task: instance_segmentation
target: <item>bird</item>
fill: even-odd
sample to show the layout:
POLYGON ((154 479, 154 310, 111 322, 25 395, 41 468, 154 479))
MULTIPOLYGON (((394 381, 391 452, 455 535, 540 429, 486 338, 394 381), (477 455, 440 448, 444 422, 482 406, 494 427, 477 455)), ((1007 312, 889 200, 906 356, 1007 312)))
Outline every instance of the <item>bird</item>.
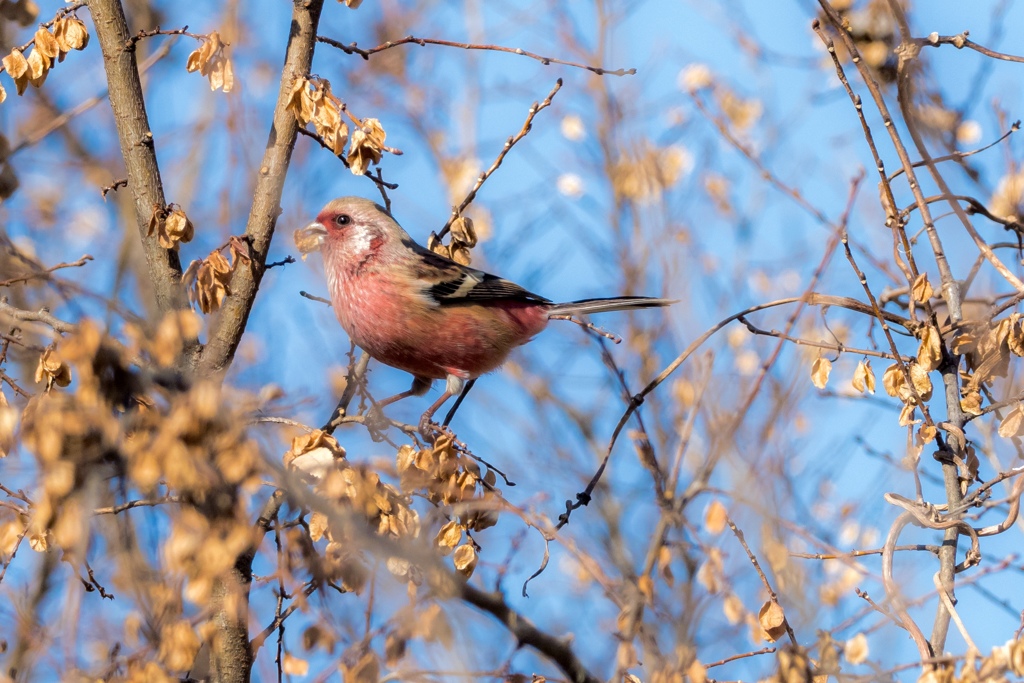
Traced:
POLYGON ((531 292, 508 280, 456 262, 417 244, 385 207, 366 198, 350 196, 331 200, 309 224, 295 231, 294 239, 301 252, 321 251, 332 306, 337 318, 351 340, 372 358, 413 375, 411 388, 376 404, 379 408, 404 398, 425 394, 435 380, 446 380, 444 393, 422 414, 418 430, 426 437, 432 430, 432 416, 448 399, 461 393, 467 383, 500 367, 515 348, 526 343, 543 330, 550 319, 570 319, 588 314, 668 306, 675 300, 640 296, 597 298, 558 303, 531 292))

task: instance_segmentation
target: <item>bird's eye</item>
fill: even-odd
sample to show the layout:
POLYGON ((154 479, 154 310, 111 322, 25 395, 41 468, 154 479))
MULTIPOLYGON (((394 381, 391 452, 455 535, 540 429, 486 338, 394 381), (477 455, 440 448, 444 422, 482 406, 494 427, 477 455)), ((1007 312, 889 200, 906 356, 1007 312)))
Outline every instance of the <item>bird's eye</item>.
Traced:
POLYGON ((347 225, 351 223, 351 217, 346 214, 338 214, 334 219, 335 223, 340 226, 347 225))

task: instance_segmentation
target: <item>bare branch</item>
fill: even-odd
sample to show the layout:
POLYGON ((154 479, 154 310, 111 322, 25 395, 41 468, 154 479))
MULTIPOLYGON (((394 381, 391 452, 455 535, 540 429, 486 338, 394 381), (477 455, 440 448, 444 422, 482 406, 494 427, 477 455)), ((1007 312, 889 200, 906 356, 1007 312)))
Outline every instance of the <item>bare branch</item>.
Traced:
POLYGON ((281 209, 280 204, 286 176, 299 127, 294 115, 288 108, 291 90, 295 80, 309 74, 316 40, 316 32, 324 0, 311 0, 293 4, 292 30, 287 49, 270 134, 255 186, 254 197, 243 239, 250 245, 252 257, 249 268, 236 268, 229 284, 232 295, 226 298, 206 346, 196 364, 201 373, 219 375, 226 371, 231 362, 243 334, 264 273, 270 245, 281 209))
POLYGON ((416 44, 424 47, 426 44, 474 50, 481 50, 503 52, 524 56, 539 61, 544 65, 557 64, 583 69, 599 75, 623 76, 636 74, 636 68, 610 70, 605 68, 581 64, 543 56, 520 49, 494 45, 484 45, 425 38, 417 38, 411 35, 398 40, 386 42, 368 50, 361 49, 354 43, 347 45, 335 40, 322 36, 317 37, 318 42, 330 45, 341 50, 347 54, 356 54, 367 60, 374 54, 396 47, 407 44, 416 44))
POLYGON ((178 254, 175 250, 161 248, 156 235, 149 236, 149 223, 155 207, 164 207, 166 203, 155 151, 155 142, 149 124, 140 76, 134 50, 124 48, 131 37, 120 0, 87 0, 87 6, 92 14, 103 55, 109 90, 109 98, 119 136, 120 146, 134 203, 137 225, 156 299, 158 311, 162 314, 175 309, 182 310, 189 306, 181 280, 182 269, 178 254))

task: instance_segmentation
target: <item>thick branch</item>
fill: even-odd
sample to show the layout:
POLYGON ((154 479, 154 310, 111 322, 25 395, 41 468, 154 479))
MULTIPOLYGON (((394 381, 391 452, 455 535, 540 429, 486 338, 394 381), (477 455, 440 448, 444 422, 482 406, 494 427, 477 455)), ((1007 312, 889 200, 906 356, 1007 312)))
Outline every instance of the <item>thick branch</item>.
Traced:
POLYGON ((250 268, 237 268, 229 284, 232 295, 227 298, 199 362, 199 370, 203 373, 223 373, 231 363, 244 330, 263 276, 270 243, 281 211, 280 205, 285 179, 298 131, 298 123, 287 106, 294 81, 310 72, 323 0, 294 0, 291 29, 273 122, 255 188, 254 198, 246 228, 245 239, 250 245, 252 258, 250 268))
POLYGON ((150 219, 155 210, 165 207, 165 198, 155 152, 155 142, 149 125, 135 51, 124 48, 131 37, 120 0, 89 0, 87 4, 92 15, 103 56, 111 104, 135 208, 137 224, 146 259, 149 276, 155 294, 158 311, 162 314, 174 309, 183 309, 189 306, 181 282, 181 266, 177 251, 161 248, 155 236, 148 236, 150 219))
POLYGON ((588 671, 572 650, 567 640, 558 638, 540 630, 521 615, 508 606, 501 594, 482 591, 465 582, 458 589, 459 597, 465 601, 497 618, 522 645, 528 645, 552 660, 565 674, 571 683, 599 683, 600 679, 588 671))

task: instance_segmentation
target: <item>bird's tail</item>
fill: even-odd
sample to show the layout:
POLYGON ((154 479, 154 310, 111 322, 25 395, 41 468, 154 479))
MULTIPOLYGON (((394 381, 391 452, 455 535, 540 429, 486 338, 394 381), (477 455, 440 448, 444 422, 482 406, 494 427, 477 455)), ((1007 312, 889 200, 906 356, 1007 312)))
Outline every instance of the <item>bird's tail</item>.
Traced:
POLYGON ((587 315, 587 314, 667 306, 677 302, 677 300, 650 297, 634 296, 587 299, 571 302, 556 304, 547 309, 549 316, 558 315, 587 315))

